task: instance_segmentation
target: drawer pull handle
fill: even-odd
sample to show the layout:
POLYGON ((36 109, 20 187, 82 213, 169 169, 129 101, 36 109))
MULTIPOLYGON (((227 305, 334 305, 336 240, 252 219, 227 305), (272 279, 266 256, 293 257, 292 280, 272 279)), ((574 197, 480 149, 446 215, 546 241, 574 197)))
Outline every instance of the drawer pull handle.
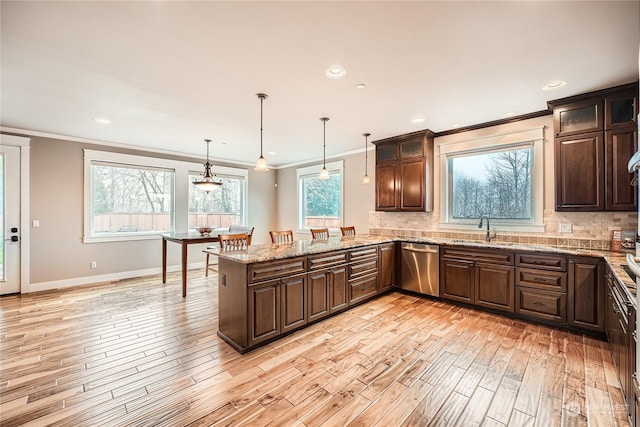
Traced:
POLYGON ((536 277, 535 276, 534 281, 539 282, 544 282, 547 280, 541 277, 536 277))
POLYGON ((545 304, 541 302, 537 301, 533 303, 534 305, 541 306, 545 306, 545 304))
POLYGON ((616 308, 614 308, 613 311, 614 314, 619 314, 620 312, 620 310, 616 308))

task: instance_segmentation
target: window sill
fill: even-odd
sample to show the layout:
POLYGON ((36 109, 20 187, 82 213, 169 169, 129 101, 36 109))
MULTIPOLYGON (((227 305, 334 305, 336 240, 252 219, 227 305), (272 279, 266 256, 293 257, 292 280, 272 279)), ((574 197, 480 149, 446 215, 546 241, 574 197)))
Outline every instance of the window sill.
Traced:
POLYGON ((95 243, 114 242, 129 241, 152 240, 157 240, 161 239, 161 233, 167 233, 165 232, 155 232, 151 233, 130 234, 126 235, 113 234, 101 236, 93 236, 83 237, 83 243, 95 243))
MULTIPOLYGON (((492 222, 491 231, 504 232, 525 232, 542 233, 546 230, 543 224, 528 224, 524 225, 504 224, 499 223, 494 225, 492 222)), ((442 222, 438 224, 440 229, 455 230, 472 231, 481 232, 486 231, 486 227, 478 228, 477 224, 451 223, 442 222)))

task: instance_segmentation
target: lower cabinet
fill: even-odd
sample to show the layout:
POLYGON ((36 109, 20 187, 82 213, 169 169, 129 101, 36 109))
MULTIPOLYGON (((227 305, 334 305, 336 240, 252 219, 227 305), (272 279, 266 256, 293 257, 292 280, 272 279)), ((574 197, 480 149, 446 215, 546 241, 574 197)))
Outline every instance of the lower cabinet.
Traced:
POLYGON ((347 266, 342 266, 344 267, 335 268, 330 271, 328 276, 329 278, 329 302, 330 300, 329 309, 330 313, 334 313, 348 307, 349 298, 349 294, 347 276, 347 266))
POLYGON ((604 264, 602 260, 598 258, 586 257, 570 257, 568 271, 569 280, 568 295, 568 311, 567 322, 569 326, 600 332, 604 332, 604 264))
POLYGON ((248 287, 249 320, 248 318, 250 329, 249 346, 275 337, 280 334, 280 280, 274 280, 268 282, 248 287))
POLYGON ((307 321, 307 317, 305 313, 305 308, 306 304, 305 300, 306 290, 306 275, 299 275, 297 276, 284 278, 280 280, 281 302, 281 314, 282 318, 281 329, 281 333, 287 332, 304 325, 307 321))
POLYGON ((510 266, 477 263, 475 275, 475 304, 484 307, 503 311, 514 312, 514 294, 515 290, 514 281, 514 267, 510 266))
POLYGON ((377 282, 378 280, 377 273, 349 281, 350 293, 350 304, 354 304, 369 298, 377 293, 377 282))
POLYGON ((340 266, 329 269, 308 273, 308 280, 307 305, 309 311, 308 316, 309 322, 317 320, 348 307, 348 294, 346 266, 340 266))
POLYGON ((499 252, 499 256, 494 256, 493 251, 482 252, 478 251, 465 251, 458 249, 453 250, 445 247, 441 252, 440 275, 441 280, 440 287, 442 297, 450 300, 463 302, 495 310, 513 312, 515 292, 513 258, 512 254, 499 252), (505 264, 497 264, 501 261, 505 264))
POLYGON ((379 247, 379 291, 382 292, 386 291, 392 288, 395 283, 395 261, 396 243, 380 244, 379 247))
POLYGON ((516 302, 515 309, 516 313, 528 316, 561 323, 566 323, 566 293, 554 292, 518 286, 516 289, 516 302))
POLYGON ((605 329, 616 371, 620 380, 623 395, 627 403, 629 418, 633 420, 637 417, 636 408, 636 391, 634 381, 636 340, 634 335, 635 317, 635 312, 632 304, 624 290, 622 284, 617 281, 614 274, 609 270, 606 275, 605 329))

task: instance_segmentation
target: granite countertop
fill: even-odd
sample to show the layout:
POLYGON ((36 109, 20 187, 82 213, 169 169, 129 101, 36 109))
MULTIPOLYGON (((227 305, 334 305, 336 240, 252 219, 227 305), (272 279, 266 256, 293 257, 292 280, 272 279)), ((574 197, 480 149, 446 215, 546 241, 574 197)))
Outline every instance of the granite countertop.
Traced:
POLYGON ((331 237, 326 241, 299 240, 286 244, 251 245, 245 250, 223 252, 218 249, 205 249, 210 253, 223 258, 246 264, 290 258, 332 251, 349 249, 364 246, 398 241, 403 242, 421 243, 483 249, 489 248, 516 251, 554 253, 566 255, 599 257, 604 259, 611 268, 617 280, 624 284, 628 292, 628 297, 636 306, 636 283, 625 271, 622 266, 626 264, 626 254, 600 250, 590 250, 575 248, 562 248, 530 244, 519 244, 499 242, 483 242, 454 239, 443 239, 428 237, 399 237, 379 235, 357 235, 353 237, 331 237))

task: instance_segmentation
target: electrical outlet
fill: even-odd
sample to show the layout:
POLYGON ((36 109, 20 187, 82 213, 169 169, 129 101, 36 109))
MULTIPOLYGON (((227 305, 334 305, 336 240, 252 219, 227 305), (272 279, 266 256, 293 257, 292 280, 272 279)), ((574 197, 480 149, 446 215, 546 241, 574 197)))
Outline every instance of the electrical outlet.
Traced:
POLYGON ((38 228, 40 227, 40 223, 39 220, 33 220, 32 223, 32 227, 34 228, 38 228))
POLYGON ((90 265, 91 269, 96 269, 97 267, 97 262, 95 261, 91 261, 90 265))
POLYGON ((558 228, 558 232, 563 233, 572 233, 572 224, 570 223, 560 223, 558 228))

